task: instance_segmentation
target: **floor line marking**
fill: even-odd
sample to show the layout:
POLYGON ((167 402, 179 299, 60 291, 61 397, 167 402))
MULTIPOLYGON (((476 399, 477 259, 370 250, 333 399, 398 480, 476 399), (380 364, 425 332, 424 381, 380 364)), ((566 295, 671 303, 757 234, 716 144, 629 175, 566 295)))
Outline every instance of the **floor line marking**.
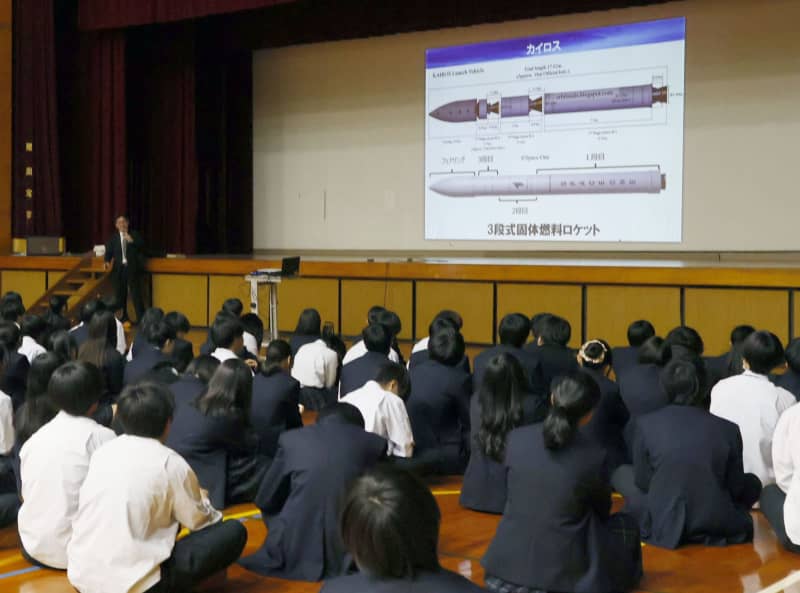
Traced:
POLYGON ((800 581, 800 571, 793 571, 783 579, 759 591, 758 593, 778 593, 785 590, 785 588, 800 581))
POLYGON ((31 566, 29 567, 13 571, 6 573, 0 574, 0 579, 4 579, 9 578, 20 575, 35 572, 43 569, 37 566, 31 566))

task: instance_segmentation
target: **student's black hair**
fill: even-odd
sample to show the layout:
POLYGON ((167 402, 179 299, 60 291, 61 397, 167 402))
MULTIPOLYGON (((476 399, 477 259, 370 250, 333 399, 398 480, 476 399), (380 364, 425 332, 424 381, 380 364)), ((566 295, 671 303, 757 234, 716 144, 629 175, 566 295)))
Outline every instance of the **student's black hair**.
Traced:
POLYGON ((252 395, 253 374, 249 367, 239 358, 227 360, 221 363, 209 382, 207 388, 199 396, 196 401, 196 406, 201 413, 207 416, 235 416, 243 419, 245 423, 249 424, 252 395))
POLYGON ((102 301, 103 307, 107 310, 115 314, 124 308, 122 303, 118 302, 115 296, 111 295, 103 298, 102 301))
POLYGON ((437 318, 432 321, 428 328, 428 336, 432 337, 439 331, 445 329, 453 329, 457 331, 460 331, 457 325, 453 321, 446 318, 437 318))
POLYGON ((660 382, 670 403, 683 406, 704 407, 706 402, 705 391, 705 370, 700 358, 690 359, 680 359, 672 361, 663 368, 660 374, 660 382))
POLYGON ((672 353, 670 345, 662 338, 658 336, 653 336, 645 341, 640 347, 638 353, 638 363, 643 364, 654 364, 661 367, 665 366, 671 359, 672 353))
POLYGON ((800 338, 795 338, 789 342, 785 350, 784 356, 789 368, 796 373, 800 373, 800 338))
POLYGON ((235 340, 243 335, 244 329, 238 318, 226 317, 216 319, 212 325, 210 333, 211 341, 216 347, 225 348, 230 348, 233 344, 235 340))
POLYGON ((512 346, 516 348, 521 348, 526 342, 531 329, 531 323, 527 316, 520 313, 510 313, 503 317, 498 327, 498 334, 501 344, 512 346))
POLYGON ((359 569, 378 579, 412 579, 422 571, 435 572, 440 570, 437 552, 441 515, 436 501, 428 486, 411 473, 387 466, 381 466, 356 479, 345 497, 340 518, 340 530, 343 544, 352 555, 359 569))
POLYGON ((65 330, 61 330, 55 332, 48 337, 46 348, 57 355, 65 362, 77 359, 78 353, 78 346, 71 332, 65 330))
POLYGON ((289 343, 284 340, 278 339, 270 342, 266 350, 266 355, 262 371, 263 374, 268 377, 283 371, 282 363, 291 357, 291 348, 289 343))
POLYGON ((13 352, 17 350, 21 344, 21 332, 18 326, 12 321, 2 320, 4 321, 0 321, 0 344, 4 346, 9 352, 13 352))
POLYGON ((345 402, 336 402, 324 407, 318 412, 317 419, 317 423, 321 423, 331 419, 337 419, 347 424, 358 426, 363 429, 366 425, 362 414, 356 406, 345 402))
POLYGON ((442 310, 434 317, 434 321, 439 320, 444 320, 450 322, 456 329, 461 330, 463 326, 463 319, 459 313, 453 310, 442 310))
POLYGON ((244 328, 244 330, 251 334, 255 339, 258 347, 260 349, 263 340, 264 330, 264 325, 259 316, 254 313, 247 313, 241 317, 241 322, 244 328))
POLYGON ((779 339, 775 334, 765 330, 760 330, 751 334, 742 344, 742 356, 752 372, 757 374, 766 375, 773 369, 781 364, 784 359, 784 353, 782 345, 779 339))
POLYGON ((730 342, 733 347, 742 343, 751 334, 755 332, 755 328, 749 325, 739 325, 734 327, 730 335, 730 342))
POLYGON ((6 321, 16 322, 25 312, 24 306, 19 302, 13 300, 9 300, 0 304, 0 317, 6 321))
POLYGON ((80 347, 78 356, 79 360, 89 362, 100 368, 104 367, 110 354, 109 351, 116 348, 117 332, 115 317, 111 311, 103 310, 96 313, 88 325, 88 340, 80 347))
POLYGON ((569 322, 565 319, 556 315, 549 315, 542 320, 540 332, 538 336, 542 339, 543 344, 549 344, 562 346, 566 347, 571 337, 571 327, 569 322))
POLYGON ((362 338, 367 351, 388 355, 391 345, 392 336, 386 327, 378 323, 367 326, 362 331, 362 338))
POLYGON ((66 297, 62 295, 54 295, 50 297, 48 305, 50 313, 57 316, 63 316, 64 310, 66 307, 68 301, 66 297))
POLYGON ((584 372, 573 372, 555 380, 552 390, 552 405, 543 425, 543 434, 545 446, 549 449, 555 450, 563 448, 571 442, 577 432, 579 421, 594 409, 601 397, 600 390, 594 379, 584 372))
POLYGON ((25 396, 25 400, 34 399, 47 392, 49 381, 54 371, 66 361, 56 354, 52 352, 44 352, 36 357, 31 363, 27 378, 25 396))
POLYGON ((674 356, 677 347, 687 350, 688 352, 697 356, 702 356, 704 349, 704 344, 700 335, 695 329, 688 326, 678 326, 670 331, 664 340, 670 345, 674 356))
POLYGON ((22 336, 28 336, 39 342, 41 338, 46 332, 48 328, 47 323, 43 317, 35 314, 27 314, 22 319, 20 325, 22 336))
POLYGON ((318 311, 312 308, 307 308, 302 311, 299 317, 294 333, 296 335, 320 336, 322 324, 321 317, 318 311))
POLYGON ((165 322, 172 327, 176 334, 181 333, 185 334, 189 332, 191 328, 190 320, 182 313, 178 311, 170 311, 164 315, 164 322, 165 322))
POLYGON ((80 321, 86 325, 90 322, 95 313, 106 308, 100 299, 93 299, 88 301, 81 307, 80 314, 80 321))
POLYGON ((379 305, 371 306, 368 311, 367 316, 368 324, 376 323, 379 322, 379 317, 382 312, 386 311, 385 307, 379 305))
POLYGON ((405 400, 409 397, 411 387, 409 374, 405 367, 392 361, 388 361, 379 368, 375 377, 375 381, 381 385, 386 385, 392 381, 396 381, 398 385, 398 396, 405 400))
POLYGON ((153 382, 143 382, 128 386, 124 388, 117 402, 117 407, 115 419, 125 434, 135 436, 157 439, 161 438, 173 417, 175 404, 172 393, 166 386, 153 382))
POLYGON ((541 334, 543 325, 546 318, 547 318, 553 315, 548 312, 540 312, 535 314, 531 318, 531 334, 535 342, 541 334))
POLYGON ((94 404, 98 402, 103 391, 103 374, 94 364, 82 361, 72 361, 62 365, 54 371, 48 384, 47 392, 51 400, 57 408, 73 416, 84 416, 94 404))
POLYGON ((47 352, 36 357, 30 366, 24 404, 16 411, 14 420, 16 443, 17 447, 21 447, 38 429, 55 417, 58 412, 58 408, 53 402, 48 394, 48 386, 53 373, 63 362, 55 353, 47 352))
POLYGON ((656 335, 655 329, 652 323, 647 320, 636 320, 630 324, 627 330, 627 339, 630 346, 638 348, 648 339, 656 335))
POLYGON ((459 364, 464 357, 465 351, 465 345, 463 337, 460 332, 452 327, 444 327, 429 338, 428 349, 430 359, 441 363, 447 366, 455 366, 459 364))
POLYGON ((508 353, 503 352, 491 358, 487 364, 482 383, 479 387, 477 395, 480 408, 480 426, 477 436, 477 444, 481 451, 489 458, 502 463, 505 455, 506 437, 511 430, 521 424, 523 416, 522 402, 526 392, 526 379, 523 369, 516 357, 508 353))
POLYGON ((170 359, 175 370, 179 373, 184 373, 189 365, 192 361, 193 353, 192 343, 185 340, 180 340, 175 342, 170 355, 170 359))
POLYGON ((585 368, 594 369, 602 369, 605 367, 613 365, 613 356, 611 347, 605 340, 599 339, 593 339, 582 345, 578 352, 577 357, 580 365, 585 368))
POLYGON ((148 327, 146 336, 145 337, 148 343, 160 349, 163 348, 168 340, 175 340, 176 336, 174 328, 163 320, 160 320, 153 323, 148 327))
POLYGON ((237 298, 227 298, 223 303, 221 309, 230 313, 238 317, 242 315, 243 309, 243 304, 241 300, 237 298))
POLYGON ((377 322, 387 328, 392 338, 398 335, 402 329, 402 323, 399 316, 394 312, 389 310, 385 310, 379 314, 377 322))
POLYGON ((20 293, 15 291, 6 291, 0 298, 0 305, 6 302, 12 301, 17 302, 22 305, 23 301, 22 297, 20 293))
POLYGON ((200 355, 192 360, 187 367, 185 371, 186 374, 194 376, 207 385, 216 371, 220 364, 220 361, 216 358, 210 355, 200 355))
POLYGON ((323 328, 322 338, 328 348, 336 352, 339 362, 341 363, 347 351, 347 347, 341 337, 335 334, 333 330, 327 331, 323 328))
POLYGON ((150 326, 159 321, 163 321, 165 315, 163 309, 156 307, 147 308, 142 317, 142 318, 139 322, 138 332, 142 333, 142 337, 146 337, 150 326))

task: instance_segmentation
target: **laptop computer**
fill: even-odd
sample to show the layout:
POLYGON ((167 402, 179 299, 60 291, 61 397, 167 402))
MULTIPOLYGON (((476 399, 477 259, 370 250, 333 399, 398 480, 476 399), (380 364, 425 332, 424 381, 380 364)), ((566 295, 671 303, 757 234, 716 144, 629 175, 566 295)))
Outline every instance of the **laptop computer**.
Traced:
POLYGON ((26 243, 26 256, 37 256, 60 255, 62 254, 59 237, 47 236, 28 236, 26 243))
POLYGON ((264 268, 256 270, 255 274, 260 275, 286 277, 296 276, 299 272, 300 262, 300 256, 292 257, 282 258, 281 264, 281 268, 264 268))

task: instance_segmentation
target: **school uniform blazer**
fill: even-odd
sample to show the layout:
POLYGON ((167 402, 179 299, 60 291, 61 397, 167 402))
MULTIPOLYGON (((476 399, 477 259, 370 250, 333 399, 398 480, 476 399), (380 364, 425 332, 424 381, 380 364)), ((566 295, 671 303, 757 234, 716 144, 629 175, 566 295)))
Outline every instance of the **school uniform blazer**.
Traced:
POLYGON ((290 348, 292 357, 294 358, 298 350, 303 346, 314 342, 322 338, 318 335, 297 335, 293 335, 290 340, 290 348))
POLYGON ((281 434, 287 430, 304 426, 299 411, 300 383, 287 373, 281 371, 268 376, 259 373, 254 377, 251 413, 251 421, 259 441, 258 452, 273 459, 277 452, 278 440, 281 434))
POLYGON ((109 347, 105 351, 105 362, 101 370, 102 370, 105 380, 105 387, 106 389, 103 401, 115 400, 122 390, 124 383, 124 376, 126 360, 115 348, 109 347))
POLYGON ((76 342, 78 349, 88 340, 88 323, 83 323, 83 324, 70 331, 70 334, 76 342))
POLYGON ((318 581, 325 576, 342 574, 346 553, 340 539, 338 521, 341 500, 351 482, 385 456, 387 444, 386 440, 331 415, 317 424, 283 433, 279 439, 277 454, 259 489, 254 502, 261 512, 268 531, 266 541, 256 553, 239 561, 244 567, 260 574, 295 580, 318 581))
POLYGON ((190 360, 194 359, 194 355, 193 344, 189 341, 182 338, 175 338, 171 357, 176 360, 176 355, 180 353, 186 352, 190 353, 190 356, 186 357, 190 360))
POLYGON ((381 353, 368 351, 362 356, 342 366, 340 382, 339 397, 341 398, 353 391, 362 387, 368 382, 376 379, 377 374, 382 366, 386 365, 389 361, 388 357, 381 353))
POLYGON ((473 383, 475 391, 479 390, 482 384, 484 374, 489 361, 495 356, 502 353, 507 353, 515 357, 519 362, 522 367, 528 381, 528 389, 534 393, 546 393, 546 389, 543 383, 543 379, 541 365, 537 357, 524 349, 502 344, 483 351, 475 358, 474 365, 473 383))
POLYGON ((638 365, 639 348, 632 346, 627 346, 623 347, 617 347, 612 349, 613 368, 616 376, 618 378, 627 371, 638 365))
POLYGON ((721 545, 751 541, 753 536, 753 523, 748 509, 736 505, 734 501, 739 500, 745 486, 741 436, 738 426, 703 409, 685 406, 671 405, 636 419, 633 452, 634 475, 636 484, 645 494, 645 504, 640 520, 643 539, 655 545, 673 549, 684 543, 699 543, 707 545, 721 545))
POLYGON ((619 466, 630 462, 630 458, 623 434, 624 429, 630 418, 630 414, 621 397, 618 385, 603 374, 601 370, 584 368, 584 372, 594 379, 600 388, 601 398, 589 423, 581 429, 590 439, 606 450, 608 467, 611 472, 619 466))
POLYGON ((184 374, 175 382, 168 386, 173 395, 176 409, 180 406, 194 402, 197 398, 206 388, 206 384, 196 377, 192 375, 184 374))
POLYGON ((555 451, 545 448, 541 423, 512 430, 508 437, 505 464, 507 470, 508 501, 494 537, 482 561, 487 573, 513 583, 537 589, 578 593, 603 593, 629 590, 639 577, 629 552, 612 537, 607 524, 611 507, 611 489, 605 464, 605 453, 579 431, 565 448, 555 451))
POLYGON ((30 367, 28 359, 23 355, 18 352, 14 351, 7 354, 6 366, 0 382, 0 391, 2 391, 11 397, 13 406, 15 410, 24 402, 25 394, 27 386, 27 378, 30 367))
POLYGON ((550 393, 551 385, 554 379, 560 376, 565 375, 578 370, 579 368, 574 351, 566 347, 553 344, 544 344, 533 349, 529 343, 524 349, 536 358, 541 370, 542 382, 545 392, 550 393))
POLYGON ((170 359, 157 348, 151 345, 143 345, 139 354, 125 365, 124 372, 124 385, 132 384, 147 374, 158 364, 164 361, 168 361, 170 359))
MULTIPOLYGON (((427 348, 424 348, 412 353, 408 363, 408 369, 411 370, 420 364, 431 359, 430 358, 427 348)), ((465 373, 471 373, 471 369, 469 357, 465 355, 459 364, 459 366, 465 373)))
POLYGON ((411 369, 411 393, 407 403, 415 444, 414 456, 418 457, 424 453, 438 460, 439 472, 447 474, 462 473, 468 460, 470 427, 469 404, 472 391, 472 377, 459 366, 449 367, 437 361, 429 360, 411 369))
POLYGON ((660 382, 661 368, 654 364, 643 364, 635 367, 619 377, 618 382, 620 394, 632 418, 654 411, 668 405, 669 401, 660 382))
POLYGON ((785 389, 794 395, 797 400, 800 401, 800 374, 790 369, 788 369, 784 374, 776 377, 773 382, 776 385, 785 389))
MULTIPOLYGON (((465 473, 459 502, 462 507, 482 512, 501 514, 505 506, 507 497, 506 482, 506 469, 503 463, 489 457, 481 450, 478 439, 481 423, 481 408, 477 391, 472 397, 470 404, 471 438, 471 445, 469 461, 465 473)), ((523 416, 521 426, 543 421, 548 409, 544 396, 529 394, 523 400, 523 416)))
POLYGON ((205 416, 192 403, 177 406, 166 444, 185 458, 196 474, 200 485, 209 492, 209 498, 215 508, 222 509, 226 506, 226 492, 229 457, 243 458, 255 455, 257 442, 252 432, 242 419, 237 415, 221 416, 205 416))
POLYGON ((732 375, 730 368, 733 353, 729 352, 722 355, 714 357, 703 357, 703 361, 707 374, 707 387, 710 389, 719 381, 732 375))
POLYGON ((486 590, 455 573, 442 569, 436 572, 423 571, 413 579, 378 579, 362 573, 336 578, 325 582, 319 593, 409 593, 413 592, 428 593, 478 593, 486 590))
MULTIPOLYGON (((144 269, 145 261, 145 249, 144 242, 141 235, 137 231, 129 230, 128 233, 134 241, 127 244, 125 250, 125 256, 130 273, 134 275, 139 273, 144 269)), ((112 270, 112 275, 118 275, 122 266, 122 240, 119 232, 114 232, 109 238, 106 244, 105 261, 110 262, 113 258, 114 262, 112 270)))

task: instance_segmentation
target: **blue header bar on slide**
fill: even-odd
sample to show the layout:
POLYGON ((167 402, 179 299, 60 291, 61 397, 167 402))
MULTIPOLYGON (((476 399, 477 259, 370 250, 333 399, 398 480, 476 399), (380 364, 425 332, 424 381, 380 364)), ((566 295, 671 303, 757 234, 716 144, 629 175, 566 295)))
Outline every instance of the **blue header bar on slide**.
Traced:
POLYGON ((615 48, 684 40, 686 23, 685 16, 676 18, 582 30, 483 43, 426 50, 426 69, 529 57, 552 57, 558 54, 615 48))

